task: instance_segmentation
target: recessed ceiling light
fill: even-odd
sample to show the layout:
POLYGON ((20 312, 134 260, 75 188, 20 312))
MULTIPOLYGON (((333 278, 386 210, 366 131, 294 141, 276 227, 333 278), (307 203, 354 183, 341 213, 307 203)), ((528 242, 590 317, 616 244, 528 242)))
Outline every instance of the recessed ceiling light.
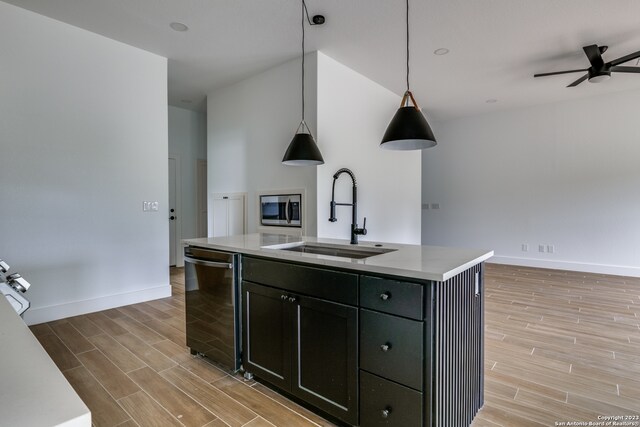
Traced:
POLYGON ((432 52, 436 55, 445 55, 449 53, 450 52, 449 49, 445 48, 439 48, 432 52))
POLYGON ((174 30, 179 32, 183 32, 188 30, 188 26, 182 23, 178 22, 172 22, 171 24, 170 22, 170 27, 174 30))
POLYGON ((191 104, 192 102, 192 100, 188 99, 182 99, 181 102, 185 104, 191 104))
POLYGON ((490 104, 495 103, 499 102, 498 101, 497 99, 487 99, 485 102, 490 104))

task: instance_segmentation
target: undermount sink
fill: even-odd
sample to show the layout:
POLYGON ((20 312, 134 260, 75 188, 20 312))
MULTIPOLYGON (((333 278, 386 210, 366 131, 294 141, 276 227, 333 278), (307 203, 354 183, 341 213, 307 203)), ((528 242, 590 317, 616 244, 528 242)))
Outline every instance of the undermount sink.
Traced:
POLYGON ((341 245, 324 244, 320 243, 300 242, 294 244, 290 244, 285 246, 281 245, 277 245, 270 247, 264 247, 268 248, 287 251, 308 253, 356 259, 362 259, 398 250, 396 249, 369 247, 365 247, 341 245))

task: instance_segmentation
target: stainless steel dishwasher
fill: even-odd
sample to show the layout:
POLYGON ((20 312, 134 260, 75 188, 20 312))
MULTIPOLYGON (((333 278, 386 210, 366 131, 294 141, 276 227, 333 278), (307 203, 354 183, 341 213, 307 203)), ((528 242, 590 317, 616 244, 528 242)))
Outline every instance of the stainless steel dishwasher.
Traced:
POLYGON ((229 253, 194 247, 186 247, 184 252, 185 268, 186 337, 188 346, 193 354, 200 353, 230 371, 236 372, 241 365, 238 279, 238 254, 229 253))

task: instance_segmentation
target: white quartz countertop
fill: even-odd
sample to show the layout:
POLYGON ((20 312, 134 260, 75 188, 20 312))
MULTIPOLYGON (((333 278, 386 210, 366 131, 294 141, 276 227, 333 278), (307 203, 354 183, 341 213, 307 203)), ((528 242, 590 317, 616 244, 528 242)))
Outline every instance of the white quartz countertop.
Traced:
POLYGON ((353 269, 365 272, 386 274, 418 279, 444 281, 493 256, 493 251, 486 250, 371 242, 361 242, 357 245, 350 245, 348 240, 330 239, 303 236, 303 237, 278 234, 257 234, 251 234, 213 238, 186 239, 182 242, 187 245, 226 251, 318 265, 353 269), (361 259, 356 259, 300 252, 295 252, 277 249, 293 245, 298 242, 306 242, 333 245, 343 245, 352 248, 376 248, 379 244, 381 248, 396 249, 394 251, 361 259))
POLYGON ((91 427, 91 413, 23 321, 16 313, 4 296, 0 293, 0 426, 26 426, 43 427, 48 426, 91 427))

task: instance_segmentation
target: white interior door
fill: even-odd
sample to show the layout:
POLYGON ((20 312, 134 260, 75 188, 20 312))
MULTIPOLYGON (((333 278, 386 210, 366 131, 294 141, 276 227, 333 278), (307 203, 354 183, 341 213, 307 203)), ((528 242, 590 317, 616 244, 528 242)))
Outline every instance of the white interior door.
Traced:
POLYGON ((177 197, 177 183, 176 158, 169 158, 168 161, 169 187, 169 210, 168 214, 169 218, 169 237, 170 243, 169 258, 169 266, 176 266, 176 259, 177 251, 176 247, 177 241, 177 223, 176 219, 177 215, 176 201, 177 197))

